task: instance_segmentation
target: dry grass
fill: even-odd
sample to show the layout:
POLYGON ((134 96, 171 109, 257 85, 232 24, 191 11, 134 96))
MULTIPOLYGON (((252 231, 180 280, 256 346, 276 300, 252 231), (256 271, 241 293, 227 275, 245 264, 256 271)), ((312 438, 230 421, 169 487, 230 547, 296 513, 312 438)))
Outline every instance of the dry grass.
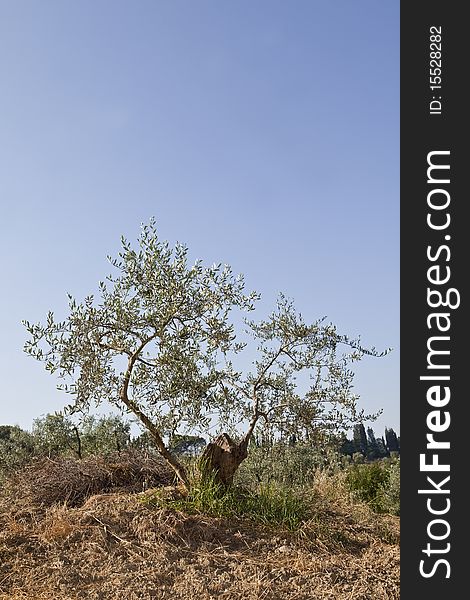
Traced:
POLYGON ((14 475, 6 484, 6 493, 15 496, 20 489, 25 504, 50 506, 56 503, 66 503, 70 506, 82 504, 86 498, 101 492, 110 492, 118 489, 137 492, 150 487, 170 484, 173 480, 173 473, 159 457, 154 455, 149 456, 137 451, 128 450, 121 453, 115 453, 108 456, 91 456, 79 461, 72 458, 38 459, 14 475))
POLYGON ((346 494, 340 493, 340 482, 319 475, 311 493, 315 516, 296 533, 265 527, 246 520, 205 517, 154 507, 143 501, 146 493, 103 493, 87 498, 81 506, 32 502, 24 498, 0 497, 0 600, 10 600, 138 600, 162 599, 183 600, 282 600, 305 600, 314 598, 337 600, 393 600, 399 598, 399 518, 373 515, 365 506, 352 505, 346 494))

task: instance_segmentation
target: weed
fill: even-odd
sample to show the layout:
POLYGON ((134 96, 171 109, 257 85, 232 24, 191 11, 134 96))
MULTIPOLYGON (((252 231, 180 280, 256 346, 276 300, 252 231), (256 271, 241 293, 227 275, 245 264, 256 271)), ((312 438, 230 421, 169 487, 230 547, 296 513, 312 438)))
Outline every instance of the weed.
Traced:
POLYGON ((162 507, 168 507, 188 513, 203 514, 218 517, 245 517, 262 524, 283 526, 291 530, 298 529, 308 516, 308 507, 303 497, 289 488, 274 483, 260 484, 256 490, 252 490, 239 486, 233 486, 225 488, 217 482, 214 472, 201 477, 193 478, 191 488, 186 496, 168 493, 168 488, 157 490, 151 495, 147 495, 143 501, 152 503, 162 507))

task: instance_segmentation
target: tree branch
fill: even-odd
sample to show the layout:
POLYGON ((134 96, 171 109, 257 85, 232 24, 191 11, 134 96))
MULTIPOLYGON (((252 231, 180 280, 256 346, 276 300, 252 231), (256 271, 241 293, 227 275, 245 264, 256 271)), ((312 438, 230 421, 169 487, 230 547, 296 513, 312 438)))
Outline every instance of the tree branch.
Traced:
POLYGON ((281 346, 272 358, 259 375, 253 387, 254 393, 255 393, 262 381, 264 377, 269 370, 274 364, 275 362, 284 351, 284 346, 281 346))
POLYGON ((284 351, 284 346, 281 345, 278 350, 261 372, 253 386, 253 390, 251 398, 253 401, 253 416, 248 428, 248 430, 243 439, 241 445, 246 449, 248 446, 249 441, 253 433, 258 420, 262 413, 259 411, 259 403, 260 399, 257 392, 266 374, 280 356, 284 351))
POLYGON ((146 360, 140 357, 137 357, 137 361, 142 363, 150 367, 155 368, 157 365, 151 363, 146 361, 146 360))
POLYGON ((128 391, 133 368, 141 353, 145 346, 158 336, 160 332, 156 332, 144 340, 134 353, 130 356, 120 395, 120 399, 129 410, 135 414, 148 430, 155 442, 158 450, 171 466, 182 483, 189 491, 190 483, 185 468, 166 447, 158 429, 151 420, 138 406, 134 401, 129 398, 128 391))

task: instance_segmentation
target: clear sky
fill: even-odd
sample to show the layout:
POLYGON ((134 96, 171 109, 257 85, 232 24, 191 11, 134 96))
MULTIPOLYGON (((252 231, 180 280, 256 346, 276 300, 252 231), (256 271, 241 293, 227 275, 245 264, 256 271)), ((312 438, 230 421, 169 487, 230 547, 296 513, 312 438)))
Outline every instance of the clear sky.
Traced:
POLYGON ((340 330, 380 349, 392 346, 395 352, 382 359, 365 358, 357 368, 356 390, 366 411, 384 408, 384 414, 372 427, 380 435, 386 425, 399 431, 399 0, 298 0, 291 2, 271 0, 140 0, 136 2, 113 0, 5 0, 0 3, 0 174, 2 285, 0 300, 1 359, 0 422, 30 427, 34 417, 60 409, 70 400, 55 390, 56 380, 38 363, 21 351, 26 335, 20 320, 41 321, 50 308, 63 318, 67 305, 66 291, 82 300, 111 269, 105 255, 118 252, 120 234, 136 241, 140 224, 155 215, 162 239, 187 243, 194 258, 227 263, 245 275, 248 287, 262 293, 260 317, 273 307, 279 290, 293 298, 307 321, 326 315, 340 330))

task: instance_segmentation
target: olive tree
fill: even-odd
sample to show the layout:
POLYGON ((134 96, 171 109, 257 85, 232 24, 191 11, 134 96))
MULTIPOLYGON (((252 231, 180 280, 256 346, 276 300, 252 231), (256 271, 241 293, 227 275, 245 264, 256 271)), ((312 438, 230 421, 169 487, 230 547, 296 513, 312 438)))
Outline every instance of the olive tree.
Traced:
POLYGON ((207 432, 216 421, 222 433, 208 444, 203 455, 205 465, 216 471, 222 484, 230 484, 237 468, 247 455, 248 444, 256 428, 267 427, 281 434, 302 430, 337 429, 367 417, 356 410, 357 396, 353 394, 351 363, 366 354, 380 356, 376 349, 364 349, 359 342, 339 334, 334 326, 321 319, 308 326, 289 300, 281 296, 273 313, 262 322, 246 321, 248 337, 242 341, 235 334, 233 310, 252 311, 259 296, 256 292, 246 293, 243 275, 234 276, 230 267, 220 265, 204 266, 201 260, 189 265, 187 246, 178 243, 172 248, 158 237, 155 223, 153 219, 143 226, 136 251, 126 239, 121 238, 122 248, 117 258, 107 257, 116 272, 99 285, 99 300, 90 295, 79 303, 69 294, 69 311, 66 319, 58 322, 50 311, 44 324, 24 323, 30 336, 25 345, 26 352, 44 363, 47 370, 65 380, 58 387, 72 396, 73 402, 65 409, 70 413, 83 412, 105 400, 137 418, 152 438, 156 447, 186 487, 190 485, 184 466, 169 448, 174 436, 192 430, 207 432), (240 353, 249 351, 249 341, 257 346, 253 368, 248 372, 236 366, 240 353))
POLYGON ((31 460, 35 452, 33 436, 28 432, 15 425, 0 425, 0 485, 2 484, 2 480, 17 469, 21 468, 31 460))
POLYGON ((82 445, 80 433, 76 425, 69 419, 63 415, 59 414, 48 414, 43 417, 35 419, 33 423, 32 434, 35 446, 35 452, 40 455, 57 456, 70 453, 80 459, 82 458, 82 445))
POLYGON ((115 452, 120 452, 128 447, 130 442, 130 430, 131 424, 118 415, 110 415, 98 417, 89 414, 82 419, 80 431, 83 446, 88 454, 105 454, 115 452))

